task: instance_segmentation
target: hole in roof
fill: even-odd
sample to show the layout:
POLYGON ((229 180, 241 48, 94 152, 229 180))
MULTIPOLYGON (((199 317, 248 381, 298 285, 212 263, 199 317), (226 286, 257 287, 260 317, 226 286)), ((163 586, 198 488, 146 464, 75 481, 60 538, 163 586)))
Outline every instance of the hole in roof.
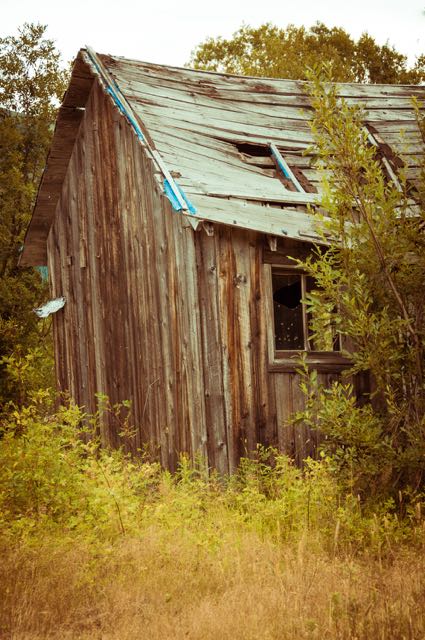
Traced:
MULTIPOLYGON (((288 191, 298 191, 292 181, 286 177, 278 166, 272 154, 269 142, 257 143, 242 141, 231 141, 227 139, 216 138, 228 145, 232 145, 239 154, 241 159, 252 168, 258 169, 258 173, 279 180, 288 191)), ((306 158, 303 149, 283 147, 279 146, 279 150, 285 158, 291 170, 306 193, 317 193, 318 191, 315 185, 310 181, 301 168, 311 170, 311 157, 306 158)))
POLYGON ((235 145, 239 152, 245 154, 252 156, 263 157, 270 157, 271 154, 269 145, 254 144, 252 143, 242 143, 236 142, 235 145))
MULTIPOLYGON (((376 128, 371 124, 366 122, 364 125, 366 129, 372 137, 373 141, 373 146, 375 147, 376 157, 380 163, 387 183, 392 183, 398 185, 399 171, 405 167, 405 163, 395 152, 389 144, 384 141, 376 128)), ((408 180, 407 179, 406 184, 407 193, 414 198, 417 190, 412 181, 408 180)), ((372 144, 371 139, 368 144, 372 144)))

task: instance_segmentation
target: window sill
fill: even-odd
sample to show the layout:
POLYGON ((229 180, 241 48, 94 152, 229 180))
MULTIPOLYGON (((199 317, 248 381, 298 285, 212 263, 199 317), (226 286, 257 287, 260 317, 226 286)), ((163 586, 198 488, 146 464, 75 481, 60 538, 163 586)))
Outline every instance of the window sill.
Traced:
MULTIPOLYGON (((320 372, 339 372, 347 369, 351 367, 352 363, 351 359, 345 357, 338 352, 307 352, 306 363, 309 369, 314 369, 320 372)), ((301 354, 306 352, 294 351, 275 351, 273 362, 269 362, 268 372, 295 372, 299 367, 299 359, 301 354)))

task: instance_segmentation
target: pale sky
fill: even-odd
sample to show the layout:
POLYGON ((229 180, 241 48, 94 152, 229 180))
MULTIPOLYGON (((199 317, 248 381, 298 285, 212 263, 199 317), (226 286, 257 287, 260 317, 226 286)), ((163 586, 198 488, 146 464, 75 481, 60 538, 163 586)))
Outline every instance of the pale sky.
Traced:
POLYGON ((348 2, 341 0, 249 0, 216 0, 207 3, 193 0, 156 0, 133 2, 126 0, 74 0, 66 3, 55 0, 0 0, 3 6, 0 24, 0 36, 10 35, 25 22, 38 22, 48 25, 48 36, 54 39, 66 62, 73 59, 79 48, 87 44, 99 52, 130 57, 150 62, 180 66, 188 62, 193 48, 208 36, 229 36, 244 23, 255 27, 267 21, 284 28, 289 23, 309 27, 318 20, 329 26, 342 26, 355 38, 367 30, 380 45, 388 41, 413 62, 416 56, 425 53, 425 0, 352 0, 348 2))

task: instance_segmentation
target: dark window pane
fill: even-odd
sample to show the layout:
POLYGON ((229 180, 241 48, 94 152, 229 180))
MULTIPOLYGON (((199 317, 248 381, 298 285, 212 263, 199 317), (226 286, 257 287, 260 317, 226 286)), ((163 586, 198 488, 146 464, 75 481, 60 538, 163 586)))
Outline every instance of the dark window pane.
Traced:
POLYGON ((302 297, 301 275, 297 274, 281 274, 277 272, 272 274, 274 316, 275 336, 275 346, 276 350, 293 350, 304 349, 303 318, 303 313, 301 301, 302 297))

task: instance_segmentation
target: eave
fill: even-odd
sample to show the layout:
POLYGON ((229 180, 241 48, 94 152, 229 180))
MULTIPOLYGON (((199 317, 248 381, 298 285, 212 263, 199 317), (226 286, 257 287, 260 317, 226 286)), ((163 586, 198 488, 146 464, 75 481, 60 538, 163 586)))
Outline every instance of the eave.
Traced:
POLYGON ((52 143, 39 187, 36 202, 30 223, 25 236, 24 247, 20 261, 20 266, 41 266, 47 264, 47 240, 51 225, 55 215, 57 205, 81 122, 84 116, 84 109, 95 77, 83 59, 81 50, 74 63, 72 71, 72 79, 58 112, 52 143))

